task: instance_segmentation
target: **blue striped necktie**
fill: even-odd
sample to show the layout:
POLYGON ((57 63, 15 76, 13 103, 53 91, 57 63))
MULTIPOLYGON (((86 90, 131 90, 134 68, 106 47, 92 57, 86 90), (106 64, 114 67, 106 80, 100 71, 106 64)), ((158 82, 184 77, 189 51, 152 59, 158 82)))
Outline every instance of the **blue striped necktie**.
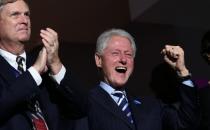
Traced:
POLYGON ((126 97, 123 93, 122 91, 116 91, 111 95, 113 95, 119 98, 119 101, 118 99, 117 103, 119 107, 125 114, 128 118, 128 119, 132 124, 133 122, 133 121, 130 109, 129 108, 128 102, 126 97))

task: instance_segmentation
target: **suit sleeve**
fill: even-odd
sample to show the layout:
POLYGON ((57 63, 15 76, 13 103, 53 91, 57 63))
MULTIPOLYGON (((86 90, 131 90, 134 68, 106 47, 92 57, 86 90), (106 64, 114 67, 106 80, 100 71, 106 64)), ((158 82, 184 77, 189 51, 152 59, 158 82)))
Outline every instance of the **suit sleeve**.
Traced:
POLYGON ((193 129, 197 126, 199 122, 200 112, 199 102, 197 90, 197 87, 190 87, 180 83, 179 88, 180 101, 178 105, 165 105, 163 109, 164 110, 163 115, 163 122, 164 130, 169 129, 177 130, 178 129, 184 129, 188 128, 189 129, 193 129))
POLYGON ((54 96, 56 104, 58 104, 60 111, 64 116, 69 118, 76 119, 86 116, 87 106, 87 91, 79 82, 72 73, 71 71, 71 73, 67 70, 69 70, 67 67, 66 72, 64 77, 61 81, 59 86, 58 83, 54 91, 53 88, 48 88, 48 92, 49 91, 51 95, 55 92, 54 95, 58 95, 56 97, 54 96))

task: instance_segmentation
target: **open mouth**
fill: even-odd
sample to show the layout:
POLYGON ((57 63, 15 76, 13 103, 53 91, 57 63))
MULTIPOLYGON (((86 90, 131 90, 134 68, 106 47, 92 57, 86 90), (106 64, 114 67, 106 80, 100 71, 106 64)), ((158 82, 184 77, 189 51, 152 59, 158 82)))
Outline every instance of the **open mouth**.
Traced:
POLYGON ((120 73, 124 73, 128 70, 127 69, 126 67, 118 66, 120 67, 116 67, 115 70, 120 73))
POLYGON ((23 28, 19 29, 19 31, 27 31, 29 29, 27 28, 23 28))
POLYGON ((28 29, 19 29, 21 30, 17 30, 20 32, 28 32, 28 29))

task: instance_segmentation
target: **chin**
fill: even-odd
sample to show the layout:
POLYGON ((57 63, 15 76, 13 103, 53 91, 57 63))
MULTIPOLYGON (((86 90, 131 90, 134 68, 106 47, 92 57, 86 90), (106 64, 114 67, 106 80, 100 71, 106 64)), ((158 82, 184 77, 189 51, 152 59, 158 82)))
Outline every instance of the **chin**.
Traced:
POLYGON ((115 90, 124 90, 125 89, 125 85, 117 85, 119 86, 115 86, 115 90))
POLYGON ((113 85, 116 86, 118 88, 123 88, 125 86, 126 82, 118 82, 113 85))
POLYGON ((28 36, 23 36, 25 37, 21 37, 20 36, 19 41, 25 42, 30 40, 30 37, 28 36))

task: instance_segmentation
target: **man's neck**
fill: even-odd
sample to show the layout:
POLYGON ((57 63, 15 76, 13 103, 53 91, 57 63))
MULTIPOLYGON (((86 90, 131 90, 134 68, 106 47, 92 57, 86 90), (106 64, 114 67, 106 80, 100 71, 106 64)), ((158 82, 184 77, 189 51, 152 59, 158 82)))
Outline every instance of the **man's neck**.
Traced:
POLYGON ((0 48, 13 54, 18 55, 22 54, 25 50, 24 44, 19 42, 20 43, 8 42, 7 43, 5 42, 0 41, 0 48))

